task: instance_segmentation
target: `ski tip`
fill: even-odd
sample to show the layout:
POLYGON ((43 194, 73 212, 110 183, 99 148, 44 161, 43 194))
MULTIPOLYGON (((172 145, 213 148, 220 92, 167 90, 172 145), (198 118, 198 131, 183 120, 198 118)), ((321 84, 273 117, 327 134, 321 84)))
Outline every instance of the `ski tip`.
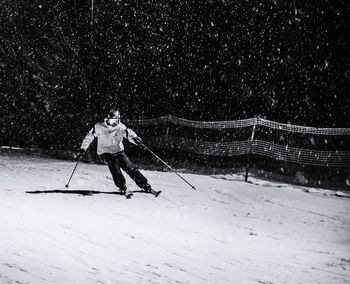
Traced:
POLYGON ((129 194, 125 194, 126 199, 130 199, 133 195, 133 193, 127 193, 129 194))
POLYGON ((155 197, 158 197, 161 193, 163 191, 158 191, 157 193, 156 191, 155 197))

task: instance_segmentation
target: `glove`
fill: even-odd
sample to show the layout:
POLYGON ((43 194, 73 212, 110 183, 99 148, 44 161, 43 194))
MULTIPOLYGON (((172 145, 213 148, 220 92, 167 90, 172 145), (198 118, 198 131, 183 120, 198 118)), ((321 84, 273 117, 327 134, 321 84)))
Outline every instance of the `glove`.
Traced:
POLYGON ((80 147, 79 152, 77 156, 79 158, 83 156, 85 154, 86 150, 82 148, 81 149, 80 147))
POLYGON ((133 137, 133 141, 137 144, 135 145, 140 145, 142 143, 142 139, 139 137, 135 137, 134 139, 133 137))

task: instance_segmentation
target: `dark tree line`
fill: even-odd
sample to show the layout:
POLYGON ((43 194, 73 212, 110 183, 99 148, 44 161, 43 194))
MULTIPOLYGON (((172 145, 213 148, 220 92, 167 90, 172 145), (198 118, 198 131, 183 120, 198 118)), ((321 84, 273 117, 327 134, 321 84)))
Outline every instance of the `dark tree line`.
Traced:
POLYGON ((2 145, 15 141, 22 145, 34 145, 44 147, 67 146, 80 140, 91 124, 107 108, 112 105, 120 106, 123 116, 130 119, 154 117, 167 114, 198 120, 228 120, 249 118, 256 115, 281 122, 321 127, 350 127, 349 116, 349 18, 350 10, 346 1, 212 1, 132 1, 94 0, 93 16, 91 12, 91 1, 62 0, 58 1, 49 0, 43 1, 1 0, 0 19, 0 112, 2 145))

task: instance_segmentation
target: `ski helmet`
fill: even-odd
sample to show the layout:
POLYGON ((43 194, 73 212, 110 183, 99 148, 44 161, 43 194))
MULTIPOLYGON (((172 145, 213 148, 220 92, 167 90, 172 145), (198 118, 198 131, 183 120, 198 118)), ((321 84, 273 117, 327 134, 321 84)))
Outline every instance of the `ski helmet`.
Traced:
POLYGON ((114 108, 113 108, 109 110, 107 117, 111 119, 120 119, 121 115, 120 117, 120 113, 118 109, 114 108))
POLYGON ((107 123, 112 126, 116 126, 117 125, 120 123, 120 116, 121 118, 119 110, 115 109, 110 109, 112 110, 109 110, 107 117, 107 123))

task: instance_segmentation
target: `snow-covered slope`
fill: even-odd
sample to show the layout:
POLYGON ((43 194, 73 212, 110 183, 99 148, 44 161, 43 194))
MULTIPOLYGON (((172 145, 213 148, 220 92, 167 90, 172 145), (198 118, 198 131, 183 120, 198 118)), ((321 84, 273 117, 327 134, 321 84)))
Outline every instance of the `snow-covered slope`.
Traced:
MULTIPOLYGON (((255 180, 253 184, 244 183, 241 177, 233 175, 219 176, 210 176, 182 174, 199 190, 195 191, 171 172, 142 171, 155 189, 163 191, 158 199, 149 194, 138 192, 129 200, 120 195, 114 194, 115 189, 106 165, 80 164, 67 191, 64 187, 74 166, 74 162, 31 157, 1 155, 0 162, 0 283, 213 283, 350 283, 350 199, 329 195, 327 191, 304 192, 301 188, 255 180), (48 191, 61 190, 62 194, 53 192, 32 194, 25 191, 48 191), (90 195, 77 194, 78 189, 81 193, 92 191, 90 195)), ((131 190, 139 190, 129 177, 126 182, 131 190)))

